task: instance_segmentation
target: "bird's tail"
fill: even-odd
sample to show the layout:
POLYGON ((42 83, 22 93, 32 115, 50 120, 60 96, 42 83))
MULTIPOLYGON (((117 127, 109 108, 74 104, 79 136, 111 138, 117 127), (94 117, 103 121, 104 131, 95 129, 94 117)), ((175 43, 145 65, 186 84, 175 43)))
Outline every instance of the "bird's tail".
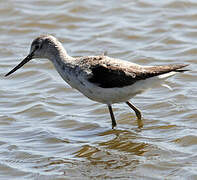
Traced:
POLYGON ((181 69, 183 68, 189 65, 190 64, 171 64, 171 65, 155 66, 151 66, 147 68, 148 72, 153 76, 158 76, 160 79, 167 78, 179 72, 181 73, 186 71, 190 71, 186 69, 181 69))
POLYGON ((171 66, 172 69, 169 73, 173 72, 172 73, 174 72, 175 74, 178 73, 182 73, 190 70, 188 69, 181 69, 188 66, 190 64, 177 64, 173 65, 168 65, 171 66))

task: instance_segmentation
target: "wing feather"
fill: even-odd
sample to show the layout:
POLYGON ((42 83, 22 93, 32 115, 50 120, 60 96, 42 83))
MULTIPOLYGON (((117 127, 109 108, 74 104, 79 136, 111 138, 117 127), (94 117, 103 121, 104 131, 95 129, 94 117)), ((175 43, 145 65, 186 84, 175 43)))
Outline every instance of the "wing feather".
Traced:
POLYGON ((174 71, 181 72, 186 71, 184 70, 178 70, 188 65, 183 64, 179 64, 163 66, 138 66, 132 65, 127 67, 123 66, 117 66, 113 66, 113 64, 105 64, 101 64, 99 63, 94 65, 90 68, 92 73, 88 80, 93 83, 97 84, 99 87, 106 88, 113 88, 118 87, 118 88, 131 85, 140 80, 142 80, 156 76, 174 71))

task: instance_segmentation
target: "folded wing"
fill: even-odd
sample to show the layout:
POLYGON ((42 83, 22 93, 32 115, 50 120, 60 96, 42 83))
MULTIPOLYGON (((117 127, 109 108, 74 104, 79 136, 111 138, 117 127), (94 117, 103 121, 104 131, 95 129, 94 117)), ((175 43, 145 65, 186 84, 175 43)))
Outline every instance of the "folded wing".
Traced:
POLYGON ((88 80, 93 83, 97 84, 99 87, 106 88, 118 88, 131 85, 140 80, 144 80, 152 77, 157 76, 171 72, 183 72, 187 70, 180 69, 188 65, 182 64, 178 64, 162 66, 134 66, 132 65, 127 67, 123 66, 117 66, 102 64, 97 64, 93 66, 92 65, 91 70, 92 72, 88 80))

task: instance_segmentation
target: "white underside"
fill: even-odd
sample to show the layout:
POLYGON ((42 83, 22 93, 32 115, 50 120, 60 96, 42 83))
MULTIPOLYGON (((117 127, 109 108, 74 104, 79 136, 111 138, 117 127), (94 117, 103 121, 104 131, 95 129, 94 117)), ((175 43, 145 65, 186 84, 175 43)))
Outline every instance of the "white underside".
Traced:
MULTIPOLYGON (((78 90, 83 94, 90 99, 101 103, 108 104, 112 104, 116 103, 125 102, 127 101, 138 94, 140 94, 147 90, 157 86, 161 84, 162 83, 164 79, 166 79, 171 76, 172 76, 177 73, 175 72, 172 72, 165 74, 139 81, 130 86, 127 86, 119 88, 102 88, 97 86, 93 84, 88 82, 89 81, 84 82, 82 78, 81 81, 83 81, 84 85, 83 85, 79 82, 75 84, 74 85, 69 83, 70 85, 78 90)), ((77 81, 76 78, 75 81, 77 81)))
POLYGON ((76 89, 91 100, 106 104, 112 104, 116 103, 125 102, 127 101, 136 95, 141 93, 156 86, 161 84, 164 80, 171 76, 172 76, 178 72, 172 72, 146 79, 144 80, 140 80, 132 85, 119 88, 102 88, 86 80, 83 76, 79 76, 77 77, 73 74, 69 74, 64 71, 64 72, 59 69, 58 70, 59 66, 56 66, 56 68, 63 79, 72 87, 76 89))

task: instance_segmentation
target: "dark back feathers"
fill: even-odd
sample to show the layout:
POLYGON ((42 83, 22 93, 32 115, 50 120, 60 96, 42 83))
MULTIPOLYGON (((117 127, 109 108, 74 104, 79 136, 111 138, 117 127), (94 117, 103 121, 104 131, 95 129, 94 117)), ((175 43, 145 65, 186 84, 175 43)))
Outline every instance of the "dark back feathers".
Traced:
POLYGON ((88 80, 93 83, 97 83, 100 87, 105 88, 111 88, 128 86, 133 84, 137 81, 142 80, 156 76, 167 73, 173 71, 179 72, 183 72, 186 70, 178 70, 188 65, 181 64, 179 65, 158 66, 152 66, 148 67, 144 66, 145 67, 139 66, 131 66, 126 68, 126 67, 108 66, 100 64, 96 64, 96 65, 91 67, 92 74, 88 80))

